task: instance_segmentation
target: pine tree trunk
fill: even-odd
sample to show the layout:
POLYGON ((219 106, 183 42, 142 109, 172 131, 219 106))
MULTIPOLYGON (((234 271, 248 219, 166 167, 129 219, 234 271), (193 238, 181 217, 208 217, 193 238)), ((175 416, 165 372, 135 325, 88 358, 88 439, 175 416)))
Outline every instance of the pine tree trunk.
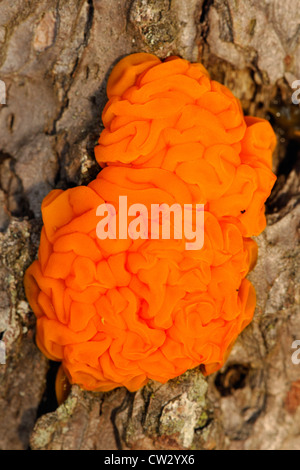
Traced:
POLYGON ((0 104, 0 333, 1 347, 6 349, 6 363, 0 366, 0 449, 296 449, 300 450, 300 366, 292 361, 292 342, 300 338, 299 184, 300 138, 300 107, 292 103, 293 83, 300 78, 300 4, 292 0, 225 0, 27 0, 1 0, 0 5, 0 79, 5 85, 5 104, 0 104), (54 187, 63 189, 91 181, 99 170, 92 150, 101 131, 101 113, 106 101, 106 78, 119 57, 138 51, 152 52, 162 58, 177 54, 191 61, 201 61, 213 77, 228 86, 241 101, 245 113, 269 118, 279 138, 273 164, 278 180, 267 205, 268 227, 258 239, 260 260, 250 277, 256 288, 258 301, 254 320, 240 337, 223 369, 205 380, 197 368, 164 385, 152 382, 135 394, 121 388, 108 393, 87 393, 74 386, 66 402, 57 408, 53 382, 57 366, 44 358, 34 344, 35 318, 25 298, 22 280, 25 270, 36 256, 41 226, 40 208, 43 197, 54 187))

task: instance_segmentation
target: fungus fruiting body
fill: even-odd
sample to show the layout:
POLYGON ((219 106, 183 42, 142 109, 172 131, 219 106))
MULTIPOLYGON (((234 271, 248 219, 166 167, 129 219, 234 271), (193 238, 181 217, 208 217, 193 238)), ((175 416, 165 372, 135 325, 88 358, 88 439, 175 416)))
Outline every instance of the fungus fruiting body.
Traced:
POLYGON ((132 54, 121 60, 112 71, 107 86, 108 101, 102 114, 104 127, 94 153, 102 169, 89 185, 63 190, 53 190, 42 202, 43 225, 38 256, 25 274, 26 295, 37 318, 36 341, 42 352, 50 359, 61 362, 69 381, 89 390, 106 391, 123 385, 133 392, 152 379, 163 383, 200 364, 205 375, 218 370, 225 362, 232 346, 240 333, 252 320, 256 301, 254 288, 246 276, 256 263, 257 246, 251 237, 259 235, 265 228, 264 204, 276 179, 271 170, 272 153, 277 142, 269 122, 262 119, 244 116, 239 102, 226 87, 212 80, 202 65, 176 57, 162 61, 152 54, 132 54), (154 239, 150 237, 98 238, 96 229, 99 222, 96 209, 103 204, 113 205, 116 215, 120 213, 119 200, 126 195, 129 204, 141 204, 150 210, 151 204, 203 205, 204 243, 200 250, 187 250, 185 236, 154 239))

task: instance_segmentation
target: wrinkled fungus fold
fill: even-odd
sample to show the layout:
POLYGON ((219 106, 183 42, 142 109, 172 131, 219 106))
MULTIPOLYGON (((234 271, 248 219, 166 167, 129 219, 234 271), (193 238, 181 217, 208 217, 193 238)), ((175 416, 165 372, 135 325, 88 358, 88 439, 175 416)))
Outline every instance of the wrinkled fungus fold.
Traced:
POLYGON ((251 237, 259 235, 266 226, 264 206, 276 179, 271 169, 273 151, 276 144, 275 134, 267 120, 244 116, 240 103, 226 87, 212 80, 203 65, 172 56, 163 62, 152 54, 141 53, 125 57, 114 67, 107 84, 108 101, 102 115, 104 127, 95 150, 95 156, 102 169, 95 180, 85 187, 75 187, 66 191, 54 190, 42 202, 43 226, 37 260, 26 271, 24 282, 27 298, 36 316, 36 344, 50 360, 61 361, 63 370, 71 384, 78 384, 86 390, 107 391, 122 386, 133 392, 146 384, 149 379, 164 383, 199 365, 207 376, 223 366, 237 337, 252 320, 256 301, 254 287, 246 277, 256 264, 257 244, 251 237), (119 216, 119 196, 127 196, 128 204, 144 204, 149 210, 152 204, 204 204, 204 244, 200 250, 186 250, 185 239, 120 238, 101 240, 97 235, 97 207, 105 203, 114 205, 119 216))

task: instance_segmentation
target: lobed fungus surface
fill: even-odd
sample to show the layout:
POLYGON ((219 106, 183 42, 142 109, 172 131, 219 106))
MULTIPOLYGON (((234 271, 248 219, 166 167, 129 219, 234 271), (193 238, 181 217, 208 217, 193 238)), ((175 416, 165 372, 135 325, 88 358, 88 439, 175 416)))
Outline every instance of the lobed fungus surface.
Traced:
POLYGON ((200 364, 205 375, 222 367, 238 335, 252 320, 256 301, 254 287, 246 277, 255 264, 257 257, 257 244, 251 237, 259 235, 265 228, 264 204, 270 193, 276 179, 271 170, 272 154, 276 144, 275 134, 267 120, 244 116, 240 103, 225 86, 212 80, 202 65, 173 56, 163 61, 150 54, 132 54, 121 60, 112 71, 107 86, 108 101, 102 116, 105 128, 95 149, 95 156, 102 168, 96 179, 88 185, 65 190, 53 190, 42 202, 43 223, 38 258, 27 270, 24 281, 27 298, 37 318, 36 341, 39 348, 51 360, 60 361, 70 383, 75 383, 88 390, 107 391, 122 385, 134 392, 152 379, 163 383, 200 364), (119 196, 127 196, 129 204, 143 203, 148 208, 153 204, 204 204, 204 246, 198 250, 186 250, 185 238, 155 239, 147 238, 99 239, 96 232, 98 222, 97 207, 105 203, 113 204, 119 214, 119 196))

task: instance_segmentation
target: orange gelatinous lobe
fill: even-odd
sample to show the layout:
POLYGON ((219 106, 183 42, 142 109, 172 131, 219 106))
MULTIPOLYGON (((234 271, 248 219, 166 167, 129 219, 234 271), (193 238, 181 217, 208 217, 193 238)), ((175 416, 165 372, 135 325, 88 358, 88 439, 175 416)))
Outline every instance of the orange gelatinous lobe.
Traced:
POLYGON ((37 344, 43 353, 52 360, 61 361, 63 369, 69 380, 88 390, 107 391, 119 386, 135 391, 152 379, 163 383, 201 364, 206 375, 217 370, 224 364, 237 337, 251 321, 255 307, 255 289, 246 277, 257 261, 257 244, 250 238, 261 233, 266 225, 264 206, 276 179, 271 170, 272 154, 276 144, 275 134, 267 121, 244 116, 239 102, 226 87, 212 80, 203 66, 175 57, 162 61, 153 55, 141 53, 124 58, 115 67, 108 81, 107 92, 109 100, 103 112, 104 129, 95 150, 96 159, 103 168, 96 179, 86 187, 51 191, 42 204, 43 225, 38 259, 27 270, 24 281, 27 297, 37 318, 37 344), (204 246, 198 250, 186 250, 185 239, 141 239, 120 238, 103 240, 97 237, 97 207, 104 203, 114 204, 118 216, 120 195, 128 197, 128 204, 142 203, 148 208, 153 204, 204 204, 204 246))

